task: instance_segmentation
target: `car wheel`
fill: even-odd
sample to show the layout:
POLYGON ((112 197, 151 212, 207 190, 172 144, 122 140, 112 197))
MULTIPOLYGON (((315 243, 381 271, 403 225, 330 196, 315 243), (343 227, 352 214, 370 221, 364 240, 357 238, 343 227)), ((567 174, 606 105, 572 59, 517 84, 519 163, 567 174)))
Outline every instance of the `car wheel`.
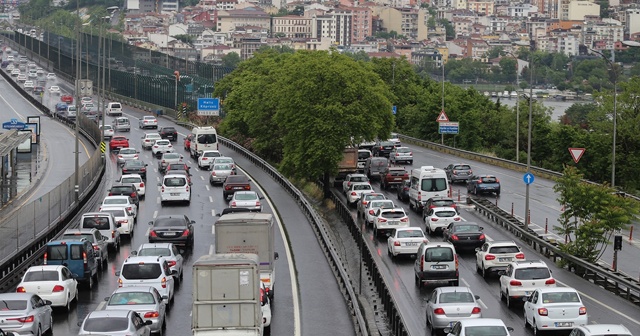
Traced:
POLYGON ((434 326, 433 323, 430 323, 429 327, 430 333, 432 336, 436 336, 436 333, 437 331, 434 326))
POLYGON ((534 336, 539 336, 543 333, 537 328, 537 325, 535 319, 533 319, 531 325, 534 336))
POLYGON ((423 284, 421 280, 417 274, 415 274, 415 280, 416 286, 417 286, 419 290, 420 289, 423 287, 423 284))
POLYGON ((68 294, 68 299, 65 306, 66 311, 69 312, 71 311, 71 303, 73 299, 68 294))
POLYGON ((489 274, 489 273, 485 267, 483 263, 482 268, 482 277, 486 279, 488 278, 489 274))
POLYGON ((503 293, 501 289, 500 290, 499 295, 500 301, 505 301, 504 293, 503 293))
POLYGON ((39 324, 37 331, 35 335, 37 336, 41 336, 42 334, 41 330, 41 326, 39 324))
POLYGON ((506 292, 505 296, 506 304, 508 308, 512 308, 512 304, 513 304, 508 292, 506 292))
POLYGON ((527 318, 526 310, 524 310, 524 315, 523 313, 524 320, 524 324, 525 330, 529 325, 527 318))

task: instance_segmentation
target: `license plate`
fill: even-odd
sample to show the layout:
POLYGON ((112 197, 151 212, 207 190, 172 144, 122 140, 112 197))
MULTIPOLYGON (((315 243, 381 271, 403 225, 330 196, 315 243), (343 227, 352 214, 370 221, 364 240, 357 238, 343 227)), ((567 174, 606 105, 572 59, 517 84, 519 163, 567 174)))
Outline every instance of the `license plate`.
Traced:
POLYGON ((399 181, 403 179, 401 178, 394 178, 395 181, 399 181))
POLYGON ((177 193, 170 193, 171 196, 178 196, 181 194, 177 193))
POLYGON ((242 187, 235 187, 232 189, 237 190, 241 190, 244 188, 242 187))
POLYGON ((509 258, 499 258, 497 259, 501 262, 509 262, 513 259, 509 258))
POLYGON ((416 246, 419 244, 416 242, 406 242, 405 245, 408 246, 416 246))
POLYGON ((175 236, 178 234, 175 232, 168 232, 163 234, 165 235, 163 236, 175 236))
POLYGON ((571 327, 573 326, 573 322, 555 322, 555 326, 558 327, 571 327))
POLYGON ((399 223, 399 221, 389 221, 388 224, 391 225, 398 225, 399 223))
POLYGON ((445 269, 448 267, 445 265, 432 265, 432 269, 441 270, 441 269, 445 269))

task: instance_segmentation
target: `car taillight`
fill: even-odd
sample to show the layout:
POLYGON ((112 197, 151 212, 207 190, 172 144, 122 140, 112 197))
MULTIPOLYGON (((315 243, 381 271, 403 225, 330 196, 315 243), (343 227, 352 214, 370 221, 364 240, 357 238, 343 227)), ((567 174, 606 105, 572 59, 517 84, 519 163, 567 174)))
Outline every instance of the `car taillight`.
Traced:
POLYGON ((156 232, 152 230, 150 232, 150 237, 158 237, 156 232))
POLYGON ((212 176, 216 176, 216 175, 215 171, 212 171, 211 174, 212 176))
POLYGON ((434 314, 439 315, 444 315, 445 313, 444 309, 442 308, 438 308, 434 309, 434 314))
POLYGON ((56 293, 57 292, 62 292, 64 291, 64 287, 60 285, 55 285, 53 288, 52 292, 56 293))
POLYGON ((158 146, 156 145, 154 145, 153 148, 158 148, 158 146))
POLYGON ((405 217, 401 219, 400 222, 407 223, 405 222, 409 222, 409 218, 407 217, 405 217))
POLYGON ((136 193, 134 192, 135 193, 131 193, 130 197, 133 198, 137 197, 136 196, 136 193))
POLYGON ((100 250, 99 246, 95 245, 92 245, 93 249, 96 251, 100 250))
POLYGON ((357 193, 355 192, 351 192, 351 194, 349 195, 353 196, 357 196, 357 193))
POLYGON ((250 190, 251 189, 249 185, 245 186, 244 187, 245 190, 250 190))
POLYGON ((176 261, 171 260, 173 261, 168 261, 168 266, 175 266, 177 264, 176 261))
POLYGON ((144 314, 144 318, 155 318, 159 317, 159 313, 155 311, 150 311, 152 312, 147 312, 144 314))
POLYGON ((47 261, 48 253, 46 252, 45 251, 44 255, 43 259, 44 257, 43 264, 46 265, 47 265, 47 261))
POLYGON ((511 280, 509 284, 512 286, 522 286, 522 283, 520 281, 516 280, 511 280))
POLYGON ((494 260, 497 258, 493 255, 488 254, 486 255, 485 255, 484 259, 487 260, 494 260))
POLYGON ((454 217, 453 220, 455 221, 459 221, 462 219, 459 217, 454 217))
POLYGON ((381 145, 379 149, 382 150, 385 148, 382 146, 381 145))
POLYGON ((21 287, 17 287, 16 292, 21 293, 25 293, 26 291, 26 289, 24 287, 20 286, 21 287))
POLYGON ((438 218, 434 217, 433 218, 432 216, 431 221, 435 222, 439 220, 438 218))
POLYGON ((450 237, 451 239, 456 241, 460 239, 459 238, 457 235, 451 235, 450 237))
POLYGON ((519 253, 515 255, 515 258, 518 259, 525 259, 525 255, 523 253, 519 253))
POLYGON ((551 285, 556 283, 555 279, 551 278, 553 279, 549 279, 545 281, 546 286, 547 285, 551 285))
POLYGON ((34 315, 29 315, 31 316, 12 318, 7 318, 7 320, 16 321, 20 322, 21 323, 31 323, 35 321, 34 315))
POLYGON ((113 196, 113 195, 110 191, 108 195, 109 196, 113 196))
POLYGON ((231 190, 231 187, 229 186, 225 186, 225 190, 231 190))
POLYGON ((187 229, 183 231, 182 236, 182 237, 186 237, 188 236, 190 232, 189 229, 187 229))
POLYGON ((164 192, 165 190, 164 186, 161 187, 161 192, 164 192))
POLYGON ((256 203, 257 208, 258 207, 262 205, 261 204, 258 200, 256 203))
POLYGON ((111 231, 112 235, 112 238, 115 239, 115 232, 117 231, 113 230, 111 231))
POLYGON ((378 222, 384 222, 382 223, 387 222, 387 219, 383 218, 378 218, 378 222))
POLYGON ((123 156, 122 155, 118 155, 118 158, 123 158, 123 156))
POLYGON ((538 308, 538 310, 537 311, 540 316, 548 316, 548 310, 545 308, 538 308))
POLYGON ((164 160, 162 160, 161 163, 163 163, 163 164, 167 162, 164 160))
POLYGON ((586 315, 587 311, 586 307, 580 307, 579 310, 579 315, 586 315))
POLYGON ((166 277, 163 277, 161 281, 161 284, 162 288, 166 288, 167 286, 167 282, 166 277))
POLYGON ((132 212, 132 210, 133 208, 129 206, 128 208, 127 206, 127 210, 130 212, 132 212))
POLYGON ((140 169, 141 172, 146 172, 146 168, 143 167, 141 168, 140 169))
POLYGON ((362 203, 363 206, 366 206, 368 203, 368 201, 363 200, 362 203))
POLYGON ((189 188, 188 184, 185 188, 185 191, 188 192, 189 192, 189 188))
POLYGON ((141 182, 140 184, 140 188, 141 188, 145 187, 144 182, 141 182))
POLYGON ((486 236, 485 238, 485 234, 481 234, 479 237, 479 240, 485 240, 486 236))
POLYGON ((118 287, 122 287, 123 285, 122 279, 120 277, 118 280, 118 287))
POLYGON ((394 246, 401 246, 401 243, 397 241, 395 241, 394 244, 394 246))
POLYGON ((369 210, 369 214, 372 215, 376 214, 375 213, 375 211, 373 210, 369 210))
POLYGON ((420 201, 421 201, 421 197, 422 198, 420 193, 419 192, 417 200, 420 201))
POLYGON ((395 156, 400 156, 399 152, 398 154, 397 152, 395 156))
POLYGON ((480 314, 481 312, 481 308, 479 307, 474 307, 472 311, 472 314, 480 314))

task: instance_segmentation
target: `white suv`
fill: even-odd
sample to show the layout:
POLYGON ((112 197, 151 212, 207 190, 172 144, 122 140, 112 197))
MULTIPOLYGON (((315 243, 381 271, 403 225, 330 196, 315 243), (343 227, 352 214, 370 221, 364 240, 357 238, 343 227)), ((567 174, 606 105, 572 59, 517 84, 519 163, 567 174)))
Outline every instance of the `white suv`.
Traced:
POLYGON ((177 275, 177 270, 171 270, 168 262, 164 257, 154 256, 130 256, 124 262, 119 272, 115 272, 118 277, 118 287, 145 286, 152 286, 156 288, 162 296, 166 295, 169 299, 168 304, 173 302, 175 286, 175 281, 174 276, 177 275))
POLYGON ((405 227, 410 227, 410 220, 408 216, 405 212, 403 208, 396 207, 398 208, 378 208, 374 215, 373 227, 373 231, 374 237, 380 237, 380 235, 398 228, 405 227))
POLYGON ((157 185, 161 187, 160 198, 162 206, 165 202, 172 201, 184 201, 188 204, 190 203, 191 195, 191 187, 192 183, 187 176, 180 174, 169 174, 164 176, 162 182, 157 185))
POLYGON ((142 138, 141 137, 142 141, 141 145, 142 149, 151 149, 157 140, 162 140, 161 136, 157 133, 145 133, 145 134, 142 138))
POLYGON ((521 303, 523 297, 528 297, 536 288, 552 287, 556 287, 556 280, 551 276, 551 271, 543 261, 537 260, 529 261, 515 261, 508 264, 506 271, 500 271, 500 296, 501 300, 506 300, 507 306, 512 307, 516 302, 521 303))
POLYGON ((510 262, 515 261, 525 261, 525 256, 515 242, 511 241, 487 241, 481 246, 483 247, 476 248, 476 269, 485 279, 492 272, 494 272, 506 270, 510 262))

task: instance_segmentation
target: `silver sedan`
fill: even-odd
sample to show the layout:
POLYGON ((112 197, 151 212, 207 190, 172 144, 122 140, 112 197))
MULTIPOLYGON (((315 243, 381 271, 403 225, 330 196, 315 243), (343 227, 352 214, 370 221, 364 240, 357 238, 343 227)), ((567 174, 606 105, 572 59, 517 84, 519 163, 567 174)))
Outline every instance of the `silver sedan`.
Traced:
POLYGON ((260 201, 262 198, 254 191, 236 191, 233 196, 229 203, 229 208, 246 208, 252 211, 256 211, 260 212, 262 210, 262 206, 260 201))
POLYGON ((139 159, 139 152, 134 148, 123 148, 118 152, 117 159, 117 163, 121 165, 125 165, 123 164, 128 160, 139 159))
POLYGON ((40 335, 50 333, 53 325, 52 314, 51 301, 44 300, 37 295, 32 293, 2 293, 0 296, 0 302, 2 302, 2 308, 0 311, 0 328, 6 332, 10 331, 19 334, 40 335))
POLYGON ((217 183, 220 184, 224 183, 227 177, 227 176, 234 175, 233 166, 232 164, 224 163, 217 163, 212 165, 211 170, 209 181, 212 186, 217 183))
POLYGON ((149 325, 153 324, 151 320, 145 320, 136 312, 132 310, 102 310, 89 313, 86 317, 83 322, 79 322, 80 330, 77 336, 99 335, 122 336, 128 335, 143 336, 149 336, 151 333, 149 325))
POLYGON ((134 310, 143 320, 151 322, 150 327, 152 333, 157 333, 161 334, 166 328, 166 307, 168 298, 162 298, 156 287, 150 286, 136 286, 132 287, 124 287, 116 289, 110 297, 105 298, 106 304, 104 310, 108 311, 119 310, 134 310))
POLYGON ((438 287, 432 293, 427 302, 426 316, 427 324, 433 336, 436 330, 452 327, 455 322, 466 319, 481 318, 482 316, 480 305, 477 301, 479 297, 473 294, 468 287, 438 287))

